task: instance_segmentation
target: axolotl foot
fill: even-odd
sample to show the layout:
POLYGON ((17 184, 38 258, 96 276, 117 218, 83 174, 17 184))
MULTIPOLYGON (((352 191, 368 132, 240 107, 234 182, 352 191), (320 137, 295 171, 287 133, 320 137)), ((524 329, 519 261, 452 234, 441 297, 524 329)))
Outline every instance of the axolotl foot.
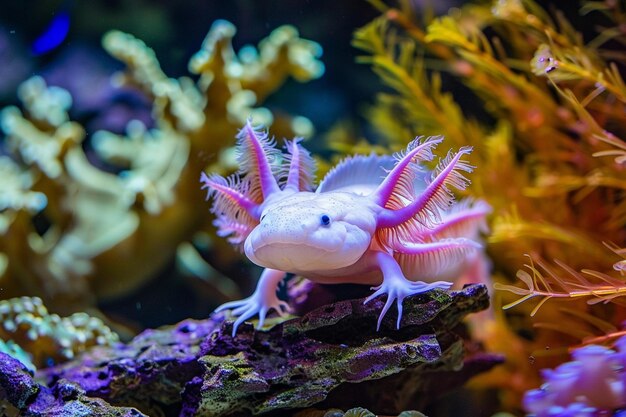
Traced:
POLYGON ((453 283, 445 281, 439 281, 431 283, 419 282, 413 282, 406 279, 397 279, 395 280, 385 280, 381 285, 370 288, 376 291, 368 297, 364 302, 365 304, 382 295, 387 294, 387 299, 378 319, 377 326, 378 331, 384 317, 396 299, 397 301, 398 314, 397 318, 396 327, 399 330, 402 317, 403 309, 403 300, 408 296, 414 295, 436 289, 449 289, 453 283))
POLYGON ((262 329, 267 313, 274 309, 281 317, 291 310, 288 303, 279 299, 276 295, 276 288, 278 284, 285 276, 285 272, 266 268, 261 275, 255 291, 250 297, 240 300, 228 302, 218 307, 215 312, 231 309, 234 316, 239 316, 233 325, 232 336, 235 337, 238 327, 246 320, 258 314, 259 318, 257 329, 262 329))
POLYGON ((231 313, 238 317, 233 324, 232 336, 235 337, 238 327, 245 321, 258 314, 259 318, 256 328, 260 329, 263 325, 268 312, 274 310, 282 317, 291 310, 288 303, 277 298, 272 303, 267 303, 260 297, 254 295, 247 298, 240 300, 228 302, 218 307, 214 312, 219 312, 225 310, 232 309, 231 313))
POLYGON ((446 281, 439 281, 428 283, 417 281, 410 281, 404 275, 399 265, 391 255, 383 252, 377 252, 372 255, 372 259, 379 268, 383 274, 383 282, 378 286, 371 288, 376 291, 364 301, 364 305, 377 297, 381 295, 387 294, 387 300, 379 316, 377 324, 377 330, 380 329, 381 322, 394 301, 397 301, 398 314, 396 326, 399 330, 403 309, 403 299, 409 296, 425 292, 434 289, 447 289, 451 287, 453 283, 446 281))

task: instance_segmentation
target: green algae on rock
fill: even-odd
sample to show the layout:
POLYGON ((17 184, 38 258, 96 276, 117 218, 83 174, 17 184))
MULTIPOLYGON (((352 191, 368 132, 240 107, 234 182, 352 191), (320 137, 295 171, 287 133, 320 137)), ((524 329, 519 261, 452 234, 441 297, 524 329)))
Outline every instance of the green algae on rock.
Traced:
MULTIPOLYGON (((383 321, 380 332, 376 332, 376 322, 384 301, 379 299, 363 306, 363 299, 346 300, 321 306, 300 317, 281 322, 266 330, 255 330, 251 324, 243 324, 236 338, 232 338, 232 321, 225 314, 217 314, 205 321, 186 320, 176 325, 146 331, 125 345, 93 348, 77 359, 39 372, 52 389, 59 380, 72 381, 85 390, 86 395, 99 397, 113 404, 136 408, 149 415, 220 416, 266 413, 270 416, 286 409, 299 409, 312 406, 350 408, 363 405, 376 412, 395 413, 412 408, 412 401, 435 397, 428 382, 447 372, 458 373, 464 362, 463 340, 453 331, 467 314, 485 309, 488 304, 487 289, 482 285, 472 285, 461 290, 447 293, 434 291, 405 299, 405 315, 400 329, 396 330, 393 315, 383 321), (398 398, 370 398, 345 394, 354 389, 403 392, 398 398)), ((439 387, 439 394, 456 386, 459 382, 439 387)), ((499 362, 493 358, 490 367, 499 362)))

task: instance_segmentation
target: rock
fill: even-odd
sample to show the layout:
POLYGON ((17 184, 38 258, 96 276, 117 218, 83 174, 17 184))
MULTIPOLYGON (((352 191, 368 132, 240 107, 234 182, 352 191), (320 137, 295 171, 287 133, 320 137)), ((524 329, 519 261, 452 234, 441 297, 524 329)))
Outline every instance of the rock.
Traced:
POLYGON ((274 413, 287 409, 301 409, 316 405, 346 409, 363 406, 373 411, 396 415, 410 405, 409 399, 424 393, 433 396, 432 387, 446 391, 455 385, 442 387, 433 383, 441 375, 455 375, 457 384, 498 362, 492 359, 488 366, 470 367, 470 374, 459 376, 464 360, 463 340, 453 331, 467 314, 481 310, 489 306, 486 286, 472 285, 456 292, 433 291, 405 299, 403 319, 399 330, 395 328, 395 312, 389 312, 383 321, 380 331, 376 331, 376 322, 384 302, 384 297, 363 305, 363 299, 343 300, 314 309, 300 317, 283 321, 266 330, 255 330, 250 322, 241 326, 235 338, 231 337, 232 321, 222 313, 203 321, 187 320, 176 325, 145 331, 127 344, 95 348, 75 360, 40 372, 53 392, 62 381, 72 381, 89 396, 95 396, 115 404, 135 407, 149 415, 216 416, 274 413))
POLYGON ((23 364, 10 356, 0 352, 0 413, 4 416, 37 417, 51 416, 78 416, 101 417, 141 417, 146 415, 133 408, 112 406, 102 399, 89 397, 78 384, 62 379, 54 383, 51 389, 36 382, 23 364))

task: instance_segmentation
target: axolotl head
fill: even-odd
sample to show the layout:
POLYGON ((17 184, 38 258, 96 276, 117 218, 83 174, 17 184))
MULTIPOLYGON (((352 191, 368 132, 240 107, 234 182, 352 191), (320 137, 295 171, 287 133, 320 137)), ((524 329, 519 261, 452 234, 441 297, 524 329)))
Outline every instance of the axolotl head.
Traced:
POLYGON ((363 255, 368 248, 376 226, 375 208, 366 197, 362 197, 352 193, 336 192, 320 193, 298 192, 273 202, 269 202, 261 214, 260 222, 247 237, 244 246, 245 253, 251 261, 261 266, 284 271, 298 273, 332 270, 352 265, 363 255))

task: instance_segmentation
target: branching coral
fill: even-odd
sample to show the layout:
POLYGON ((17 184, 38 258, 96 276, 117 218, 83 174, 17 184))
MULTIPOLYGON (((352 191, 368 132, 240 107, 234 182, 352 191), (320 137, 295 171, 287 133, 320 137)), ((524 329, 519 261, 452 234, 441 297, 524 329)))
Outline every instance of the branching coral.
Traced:
MULTIPOLYGON (((325 68, 318 58, 322 50, 316 43, 301 39, 294 28, 286 26, 277 29, 256 48, 249 46, 235 54, 231 42, 236 30, 229 22, 219 21, 213 25, 200 50, 190 61, 190 70, 200 78, 196 81, 186 77, 174 80, 163 73, 153 51, 133 36, 119 32, 108 33, 102 42, 106 50, 127 65, 127 70, 113 78, 116 82, 138 87, 153 100, 154 128, 148 129, 140 121, 131 121, 124 136, 99 130, 86 145, 84 128, 68 119, 71 97, 62 89, 47 86, 41 78, 35 77, 25 82, 18 93, 25 109, 10 107, 1 112, 1 126, 6 135, 6 147, 11 156, 0 158, 0 168, 4 174, 0 194, 0 267, 3 296, 32 295, 42 296, 53 310, 74 311, 94 304, 95 299, 122 295, 139 286, 170 262, 179 250, 194 271, 217 274, 213 269, 197 266, 199 257, 191 254, 187 243, 196 234, 212 230, 200 207, 203 196, 196 188, 198 173, 209 164, 212 170, 227 172, 233 168, 228 147, 238 125, 249 116, 262 123, 273 123, 280 134, 311 136, 313 125, 304 117, 274 117, 269 110, 258 106, 289 77, 304 81, 319 77, 325 68), (110 164, 114 169, 102 169, 102 164, 110 164), (88 156, 84 148, 93 149, 88 156)), ((236 296, 236 286, 229 279, 219 276, 224 284, 217 295, 236 296)))

